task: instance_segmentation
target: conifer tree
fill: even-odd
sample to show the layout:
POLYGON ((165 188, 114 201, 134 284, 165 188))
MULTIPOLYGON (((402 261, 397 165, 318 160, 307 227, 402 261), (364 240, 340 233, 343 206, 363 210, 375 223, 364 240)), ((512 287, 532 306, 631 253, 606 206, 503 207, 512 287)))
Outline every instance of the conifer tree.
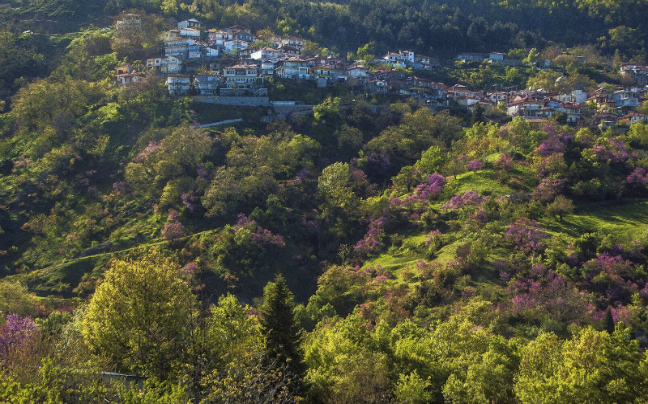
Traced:
POLYGON ((264 302, 260 309, 261 318, 260 322, 263 335, 265 336, 266 358, 269 364, 278 367, 284 367, 295 376, 296 382, 294 386, 297 390, 304 373, 303 355, 300 347, 301 335, 301 330, 295 319, 294 310, 294 297, 288 288, 284 277, 278 273, 273 282, 269 282, 264 289, 264 302))

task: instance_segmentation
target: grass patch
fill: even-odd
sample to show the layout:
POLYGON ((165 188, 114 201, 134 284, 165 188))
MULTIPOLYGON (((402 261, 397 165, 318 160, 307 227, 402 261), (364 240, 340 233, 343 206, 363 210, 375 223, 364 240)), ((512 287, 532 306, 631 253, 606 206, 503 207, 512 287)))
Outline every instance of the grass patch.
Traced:
POLYGON ((635 200, 622 202, 614 201, 577 205, 574 214, 568 216, 561 222, 556 219, 543 219, 540 223, 553 235, 561 233, 576 238, 585 233, 591 233, 598 232, 611 235, 625 242, 644 237, 648 232, 648 200, 635 200))
POLYGON ((478 192, 481 196, 493 196, 495 197, 509 194, 513 192, 510 188, 500 183, 494 171, 489 169, 473 172, 469 172, 458 175, 456 179, 451 179, 446 187, 446 191, 451 195, 462 193, 470 190, 478 192))

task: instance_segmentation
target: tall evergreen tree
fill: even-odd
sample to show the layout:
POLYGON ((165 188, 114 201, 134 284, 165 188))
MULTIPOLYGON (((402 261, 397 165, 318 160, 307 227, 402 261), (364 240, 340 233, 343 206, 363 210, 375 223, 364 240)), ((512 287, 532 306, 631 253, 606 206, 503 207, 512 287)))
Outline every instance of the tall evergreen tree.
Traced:
POLYGON ((480 123, 485 121, 484 118, 484 108, 481 104, 477 103, 473 109, 471 117, 470 124, 473 125, 476 123, 480 123))
POLYGON ((296 321, 294 313, 294 297, 288 288, 284 277, 279 273, 273 282, 269 282, 264 289, 264 301, 260 309, 261 318, 260 322, 263 335, 265 336, 266 356, 268 363, 278 367, 286 367, 289 373, 295 376, 295 382, 293 386, 296 390, 300 389, 301 381, 305 372, 303 361, 303 354, 300 347, 301 335, 301 330, 296 321))

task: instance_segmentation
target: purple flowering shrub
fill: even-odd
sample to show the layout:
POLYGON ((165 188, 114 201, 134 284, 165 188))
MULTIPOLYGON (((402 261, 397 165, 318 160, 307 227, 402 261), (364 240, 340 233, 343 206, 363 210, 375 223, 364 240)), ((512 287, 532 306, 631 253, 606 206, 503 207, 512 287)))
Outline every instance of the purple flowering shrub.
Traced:
POLYGON ((648 186, 648 171, 644 168, 638 167, 627 177, 626 182, 636 186, 643 187, 648 186))
POLYGON ((590 155, 592 155, 601 162, 605 162, 613 164, 624 164, 628 159, 632 159, 637 157, 636 153, 632 152, 629 152, 629 148, 622 139, 620 140, 614 137, 602 138, 593 146, 592 146, 590 155))
POLYGON ((542 141, 536 150, 537 154, 542 157, 547 157, 553 154, 563 153, 565 149, 565 144, 556 136, 550 136, 550 137, 542 141))
POLYGON ((507 171, 513 168, 513 159, 510 155, 503 153, 495 163, 495 167, 500 170, 507 171))
POLYGON ((479 206, 485 201, 489 199, 488 197, 483 198, 479 196, 477 192, 470 190, 462 194, 458 194, 452 197, 451 200, 444 204, 442 208, 453 210, 471 206, 479 206))
POLYGON ((436 173, 429 176, 426 181, 416 186, 412 194, 400 197, 393 197, 389 200, 391 207, 395 208, 402 207, 412 208, 415 202, 431 200, 440 195, 447 180, 441 175, 436 173))
POLYGON ((238 216, 237 224, 233 228, 238 235, 244 233, 250 237, 253 242, 260 246, 272 246, 281 248, 285 247, 285 242, 283 238, 280 234, 273 234, 270 230, 260 227, 255 220, 250 220, 245 214, 241 213, 238 216))
POLYGON ((383 215, 387 217, 392 225, 403 226, 415 226, 426 225, 435 220, 435 214, 429 208, 429 201, 437 197, 442 193, 446 180, 443 176, 435 173, 429 176, 426 181, 416 186, 412 194, 406 195, 399 197, 391 197, 388 201, 388 206, 383 215))
POLYGON ((510 306, 512 314, 518 316, 536 320, 550 319, 562 322, 587 319, 590 309, 585 295, 580 292, 552 270, 543 264, 537 264, 532 266, 524 276, 511 280, 505 290, 510 297, 510 306))
POLYGON ((186 231, 183 225, 179 222, 174 222, 172 223, 167 223, 164 227, 162 231, 162 239, 169 241, 179 240, 187 235, 186 231))
POLYGON ((22 351, 29 345, 33 343, 37 333, 36 325, 32 319, 28 317, 22 317, 16 314, 10 314, 5 317, 5 322, 0 328, 0 360, 6 360, 14 353, 22 351))
POLYGON ((582 268, 585 286, 590 290, 597 293, 598 295, 610 304, 629 303, 632 295, 646 289, 646 282, 642 279, 638 279, 635 275, 635 265, 629 260, 625 259, 620 255, 613 255, 606 252, 599 255, 595 258, 584 263, 582 268))
POLYGON ((170 210, 167 220, 168 222, 164 227, 161 235, 163 240, 171 241, 175 241, 185 237, 187 233, 184 227, 178 218, 179 215, 177 211, 173 210, 170 210))
POLYGON ((198 201, 199 202, 197 198, 192 192, 181 193, 181 197, 183 205, 184 205, 192 214, 198 205, 198 201))
POLYGON ((527 254, 534 253, 541 253, 544 249, 544 245, 543 241, 548 238, 548 235, 542 231, 540 226, 535 220, 531 220, 525 217, 521 217, 507 227, 505 234, 505 239, 513 244, 514 248, 527 254))
POLYGON ((419 199, 432 199, 440 195, 446 182, 446 178, 436 173, 429 176, 425 182, 419 185, 415 188, 414 193, 419 199))
POLYGON ((563 178, 561 179, 550 179, 544 178, 540 183, 535 189, 532 193, 532 198, 545 202, 549 202, 553 201, 555 197, 562 193, 565 186, 568 180, 563 178))
POLYGON ((127 185, 126 182, 122 181, 118 181, 120 182, 116 182, 112 185, 115 192, 119 194, 123 194, 127 189, 127 185))
POLYGON ((476 159, 467 163, 466 168, 470 171, 478 171, 482 169, 484 165, 483 164, 480 160, 476 159))
POLYGON ((381 216, 376 219, 371 220, 368 226, 368 230, 362 239, 358 241, 354 247, 354 251, 361 254, 370 254, 375 252, 380 248, 385 236, 385 227, 389 222, 387 216, 381 216))

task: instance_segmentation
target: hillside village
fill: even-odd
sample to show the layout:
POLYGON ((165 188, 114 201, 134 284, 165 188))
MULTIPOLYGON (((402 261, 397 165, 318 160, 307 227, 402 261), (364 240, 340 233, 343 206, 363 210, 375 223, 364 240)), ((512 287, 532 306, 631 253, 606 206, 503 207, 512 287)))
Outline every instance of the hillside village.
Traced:
POLYGON ((177 404, 248 403, 324 404, 467 403, 530 404, 579 403, 648 404, 648 1, 335 0, 88 0, 15 1, 0 4, 0 351, 0 403, 177 404))
MULTIPOLYGON (((171 96, 194 96, 199 101, 248 106, 269 106, 267 83, 269 78, 315 81, 320 88, 342 83, 366 96, 381 95, 412 97, 436 111, 453 107, 472 113, 478 106, 494 120, 500 121, 519 116, 531 122, 542 122, 550 118, 557 118, 567 124, 592 123, 603 129, 622 123, 647 122, 648 116, 635 111, 648 92, 647 66, 628 63, 622 65, 619 73, 635 85, 627 87, 600 83, 597 90, 588 93, 577 87, 563 93, 526 89, 490 92, 472 89, 462 84, 451 85, 416 76, 410 72, 435 69, 441 66, 439 60, 407 50, 388 53, 365 64, 360 60, 348 61, 336 55, 307 57, 302 54, 305 40, 295 36, 282 37, 274 34, 260 43, 248 27, 237 25, 221 29, 205 29, 196 18, 177 22, 177 28, 164 32, 164 54, 115 68, 115 80, 118 85, 127 86, 142 80, 150 73, 162 77, 171 96)), ((509 58, 502 52, 485 53, 459 53, 455 60, 462 63, 478 62, 520 67, 521 60, 509 58)), ((114 25, 116 31, 141 23, 137 15, 126 15, 114 25)), ((549 59, 535 64, 536 69, 551 69, 549 59)))

